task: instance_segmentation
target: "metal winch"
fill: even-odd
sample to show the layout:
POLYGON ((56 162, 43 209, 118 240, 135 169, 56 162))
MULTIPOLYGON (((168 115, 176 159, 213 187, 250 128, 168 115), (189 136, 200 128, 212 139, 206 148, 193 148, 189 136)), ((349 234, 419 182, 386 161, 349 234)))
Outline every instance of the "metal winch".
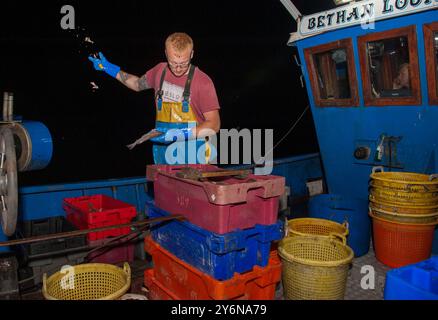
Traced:
POLYGON ((14 234, 17 220, 18 196, 17 172, 31 171, 46 168, 52 158, 53 145, 51 135, 46 126, 40 122, 34 121, 24 121, 20 118, 13 115, 13 108, 14 98, 12 93, 5 92, 3 102, 3 116, 0 122, 0 193, 1 203, 0 205, 2 230, 6 236, 10 236, 14 234))

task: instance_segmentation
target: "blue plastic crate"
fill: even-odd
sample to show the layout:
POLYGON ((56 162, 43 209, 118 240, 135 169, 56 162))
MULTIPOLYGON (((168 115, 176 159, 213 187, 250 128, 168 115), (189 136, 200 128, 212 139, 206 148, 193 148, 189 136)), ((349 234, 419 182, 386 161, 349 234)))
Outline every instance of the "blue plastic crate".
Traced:
MULTIPOLYGON (((280 221, 272 225, 257 225, 252 228, 219 235, 201 228, 187 221, 182 221, 174 220, 153 225, 151 229, 151 234, 154 241, 183 261, 221 281, 232 278, 235 272, 242 273, 249 271, 256 265, 263 267, 267 266, 269 258, 272 241, 279 240, 283 237, 284 228, 284 224, 280 221)), ((147 211, 150 218, 167 216, 170 214, 158 208, 152 203, 147 203, 147 211)))
POLYGON ((416 264, 406 266, 388 271, 386 275, 386 279, 384 295, 384 300, 438 300, 438 257, 434 257, 416 264))

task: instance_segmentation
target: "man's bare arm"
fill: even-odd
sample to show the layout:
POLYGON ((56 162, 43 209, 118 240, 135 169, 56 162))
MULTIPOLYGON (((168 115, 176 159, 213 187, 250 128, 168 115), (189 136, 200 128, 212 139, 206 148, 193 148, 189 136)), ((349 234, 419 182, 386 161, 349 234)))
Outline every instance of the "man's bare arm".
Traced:
POLYGON ((219 110, 214 110, 209 112, 203 113, 205 120, 202 124, 198 125, 194 131, 193 129, 193 134, 197 136, 198 138, 206 136, 210 132, 216 132, 216 133, 220 130, 221 122, 220 117, 219 110), (201 132, 205 129, 209 129, 209 131, 205 132, 201 132))
POLYGON ((143 77, 138 77, 120 70, 116 77, 116 79, 120 81, 122 83, 127 87, 137 92, 145 90, 150 88, 147 83, 146 79, 146 75, 141 76, 143 77))

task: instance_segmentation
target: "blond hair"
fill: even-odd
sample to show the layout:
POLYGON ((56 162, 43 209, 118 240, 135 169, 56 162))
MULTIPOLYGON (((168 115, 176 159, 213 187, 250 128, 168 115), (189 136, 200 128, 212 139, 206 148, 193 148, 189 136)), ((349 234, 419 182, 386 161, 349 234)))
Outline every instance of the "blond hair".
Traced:
POLYGON ((177 32, 168 36, 165 42, 165 44, 166 48, 171 47, 177 51, 181 52, 187 49, 189 49, 193 50, 193 41, 191 37, 188 34, 184 33, 177 32))

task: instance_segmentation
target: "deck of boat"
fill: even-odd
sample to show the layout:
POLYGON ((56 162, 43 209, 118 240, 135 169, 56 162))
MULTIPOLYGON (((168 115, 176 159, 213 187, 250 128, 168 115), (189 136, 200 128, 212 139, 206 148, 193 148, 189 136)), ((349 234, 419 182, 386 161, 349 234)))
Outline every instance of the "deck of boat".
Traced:
MULTIPOLYGON (((390 268, 377 261, 371 245, 369 252, 365 255, 354 259, 351 267, 349 271, 345 295, 345 300, 383 300, 384 289, 386 273, 390 268)), ((143 283, 144 270, 153 266, 148 260, 136 260, 130 264, 132 272, 132 284, 129 293, 141 295, 145 295, 143 283)), ((40 290, 21 295, 23 300, 37 300, 44 299, 40 290)), ((284 300, 281 284, 279 284, 275 299, 278 300, 284 300)))

